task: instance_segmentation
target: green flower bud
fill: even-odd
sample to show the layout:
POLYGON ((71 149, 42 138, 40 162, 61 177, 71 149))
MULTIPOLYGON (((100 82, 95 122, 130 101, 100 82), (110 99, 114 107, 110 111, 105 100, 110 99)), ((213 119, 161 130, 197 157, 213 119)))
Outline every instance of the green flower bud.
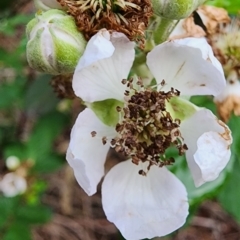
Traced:
POLYGON ((85 50, 86 42, 82 34, 78 30, 75 23, 74 19, 63 11, 55 9, 52 9, 45 12, 38 12, 35 18, 29 22, 26 29, 26 33, 28 38, 27 49, 26 48, 27 58, 28 62, 31 67, 39 71, 55 75, 60 74, 65 74, 74 72, 74 70, 77 64, 79 59, 82 55, 84 50, 85 50))
POLYGON ((58 0, 34 0, 34 2, 36 9, 46 11, 50 9, 63 9, 63 7, 56 1, 58 0))
POLYGON ((162 17, 170 19, 177 20, 188 17, 199 5, 203 4, 206 0, 152 0, 153 10, 156 15, 162 17))

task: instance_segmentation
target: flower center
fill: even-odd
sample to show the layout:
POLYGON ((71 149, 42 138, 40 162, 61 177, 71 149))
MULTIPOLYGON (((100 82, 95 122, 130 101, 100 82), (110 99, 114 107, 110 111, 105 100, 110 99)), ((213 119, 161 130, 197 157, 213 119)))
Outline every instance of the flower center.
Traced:
MULTIPOLYGON (((130 96, 124 107, 118 107, 117 110, 120 114, 122 118, 116 127, 116 131, 118 132, 119 136, 113 139, 111 143, 115 148, 116 151, 122 153, 127 156, 132 158, 132 162, 137 165, 141 162, 149 162, 147 170, 149 170, 152 165, 156 165, 162 167, 166 165, 170 165, 174 162, 174 158, 166 158, 165 153, 169 147, 174 146, 178 149, 179 155, 183 155, 187 149, 187 145, 183 143, 183 139, 179 130, 180 123, 180 119, 173 119, 166 108, 166 104, 173 96, 179 96, 180 92, 172 88, 170 92, 156 91, 152 89, 145 89, 140 81, 138 81, 138 85, 140 85, 140 90, 134 90, 131 82, 127 84, 131 89, 124 94, 128 96, 130 91, 133 90, 133 95, 130 96)), ((145 171, 141 170, 138 174, 146 175, 145 171)))
POLYGON ((68 13, 74 17, 77 25, 80 31, 84 33, 85 37, 88 39, 93 35, 100 29, 105 28, 109 30, 113 30, 124 33, 132 40, 139 41, 143 41, 144 31, 148 24, 149 19, 152 15, 152 8, 150 0, 85 0, 57 0, 61 5, 67 8, 68 13))

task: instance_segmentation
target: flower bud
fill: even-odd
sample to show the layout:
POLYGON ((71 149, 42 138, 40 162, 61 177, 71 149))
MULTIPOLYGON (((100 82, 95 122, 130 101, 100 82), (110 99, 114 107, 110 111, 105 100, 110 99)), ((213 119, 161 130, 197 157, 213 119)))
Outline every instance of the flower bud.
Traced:
POLYGON ((9 156, 6 160, 6 165, 8 169, 13 171, 14 170, 15 170, 19 167, 20 163, 20 161, 18 157, 14 156, 9 156))
POLYGON ((73 18, 64 12, 56 9, 52 9, 45 12, 38 12, 35 18, 29 22, 26 29, 26 33, 28 38, 27 49, 26 48, 27 59, 30 66, 31 67, 39 71, 55 75, 62 74, 73 73, 79 59, 82 55, 86 45, 86 42, 82 34, 78 31, 73 18))
POLYGON ((58 0, 34 0, 34 2, 36 9, 46 11, 50 9, 63 9, 63 7, 56 1, 58 0))
POLYGON ((178 20, 190 16, 193 11, 200 5, 204 3, 207 0, 152 0, 153 10, 155 14, 161 17, 162 17, 174 20, 174 19, 178 20))
POLYGON ((27 189, 27 184, 26 179, 20 176, 15 173, 9 173, 5 175, 4 175, 3 179, 0 182, 0 189, 5 197, 13 197, 20 194, 24 193, 27 189))

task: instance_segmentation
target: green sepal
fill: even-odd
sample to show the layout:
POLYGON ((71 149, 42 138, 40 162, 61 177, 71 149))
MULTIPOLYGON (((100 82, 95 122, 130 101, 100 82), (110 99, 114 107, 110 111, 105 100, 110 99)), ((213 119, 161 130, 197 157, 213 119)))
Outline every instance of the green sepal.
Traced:
POLYGON ((174 119, 180 119, 181 121, 186 119, 193 115, 198 109, 198 107, 189 101, 180 97, 172 97, 168 103, 167 104, 167 109, 171 114, 174 119))
POLYGON ((124 103, 115 99, 108 99, 106 100, 94 102, 90 104, 87 104, 94 112, 101 121, 105 124, 109 126, 114 126, 114 128, 119 121, 119 114, 116 109, 119 105, 119 107, 123 107, 124 103))

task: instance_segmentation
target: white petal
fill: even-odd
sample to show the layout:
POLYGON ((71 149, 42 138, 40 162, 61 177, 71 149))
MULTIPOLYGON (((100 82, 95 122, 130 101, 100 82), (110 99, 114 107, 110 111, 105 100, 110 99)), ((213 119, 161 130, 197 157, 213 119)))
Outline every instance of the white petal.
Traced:
POLYGON ((188 203, 186 190, 183 184, 169 171, 165 168, 160 168, 153 165, 146 176, 139 175, 138 172, 142 168, 133 164, 129 159, 128 161, 122 162, 113 167, 106 176, 102 186, 102 197, 103 207, 108 220, 114 223, 121 232, 124 237, 129 240, 136 240, 146 238, 152 238, 156 236, 163 236, 168 234, 181 227, 185 222, 188 212, 188 203))
POLYGON ((226 140, 218 133, 210 131, 205 133, 198 139, 197 144, 197 150, 194 156, 195 161, 198 165, 201 170, 203 180, 207 182, 215 180, 219 175, 219 174, 226 166, 230 158, 231 152, 227 150, 226 149, 226 140))
POLYGON ((109 148, 109 144, 103 145, 102 141, 102 137, 106 136, 112 139, 116 133, 115 133, 114 129, 103 124, 90 109, 86 109, 80 113, 71 132, 71 136, 66 158, 70 165, 74 169, 74 174, 79 184, 85 191, 89 195, 93 195, 96 191, 97 185, 101 179, 104 174, 104 165, 107 153, 109 148), (96 136, 92 138, 91 132, 96 131, 96 136))
POLYGON ((182 96, 183 95, 189 96, 194 95, 216 95, 220 93, 223 89, 225 85, 225 80, 223 76, 217 68, 213 66, 210 62, 203 59, 201 51, 199 49, 182 45, 172 42, 166 42, 155 47, 148 55, 147 58, 147 63, 159 86, 158 90, 169 91, 172 87, 180 91, 182 96), (165 86, 161 86, 160 82, 161 83, 164 78, 165 82, 165 86))
POLYGON ((87 102, 101 101, 107 99, 116 99, 122 101, 124 97, 124 93, 126 86, 121 83, 122 80, 127 78, 133 63, 135 54, 134 47, 134 43, 130 41, 124 34, 115 32, 110 36, 106 30, 102 30, 94 36, 89 42, 83 56, 80 60, 73 76, 73 87, 75 94, 87 102))
POLYGON ((200 49, 202 53, 202 58, 211 62, 222 74, 224 77, 224 74, 223 69, 221 64, 215 56, 214 57, 213 51, 210 45, 208 44, 206 39, 202 37, 203 38, 199 38, 189 37, 190 38, 179 39, 172 41, 179 44, 184 45, 195 48, 200 49))
POLYGON ((216 179, 227 164, 230 158, 230 145, 232 141, 229 128, 215 117, 212 112, 206 109, 201 109, 188 119, 182 122, 180 126, 180 130, 184 139, 184 141, 188 147, 186 154, 187 161, 194 180, 194 182, 197 187, 201 185, 206 182, 211 181, 216 179))

